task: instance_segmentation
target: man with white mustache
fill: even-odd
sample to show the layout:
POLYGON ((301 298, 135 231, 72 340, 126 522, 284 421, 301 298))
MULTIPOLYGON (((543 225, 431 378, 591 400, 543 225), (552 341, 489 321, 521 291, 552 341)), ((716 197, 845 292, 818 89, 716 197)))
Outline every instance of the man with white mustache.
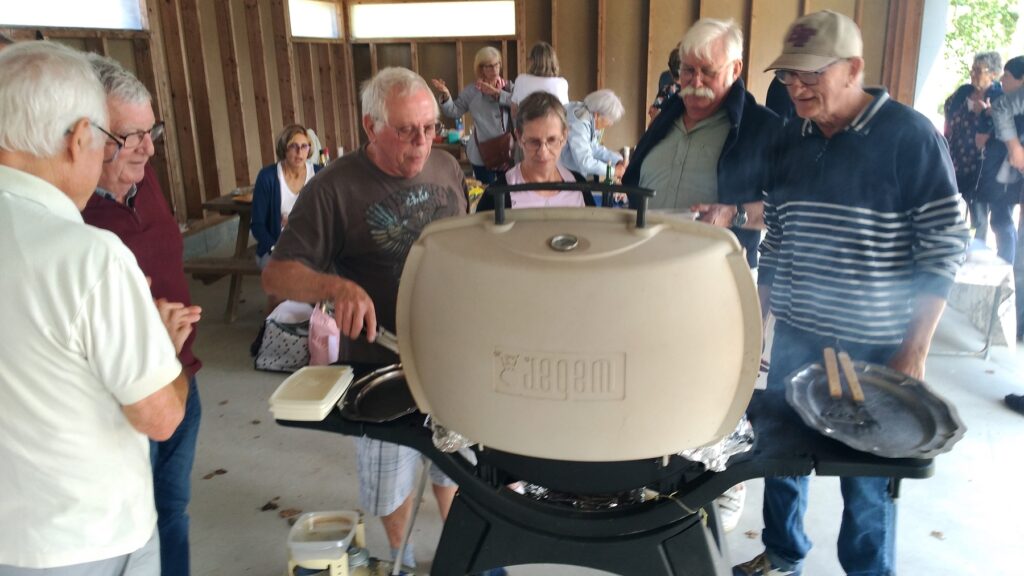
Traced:
POLYGON ((624 183, 653 189, 657 193, 648 206, 652 209, 673 212, 699 212, 701 221, 731 228, 745 248, 750 266, 755 268, 760 234, 763 194, 769 180, 767 153, 777 139, 782 124, 776 115, 756 102, 741 80, 743 44, 742 31, 731 21, 704 18, 689 28, 680 45, 679 93, 666 100, 662 109, 640 141, 623 178, 624 183))

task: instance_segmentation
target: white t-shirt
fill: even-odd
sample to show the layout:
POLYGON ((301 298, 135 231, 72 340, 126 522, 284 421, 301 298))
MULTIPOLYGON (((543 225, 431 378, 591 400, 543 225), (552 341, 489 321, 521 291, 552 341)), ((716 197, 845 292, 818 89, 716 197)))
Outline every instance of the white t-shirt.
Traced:
POLYGON ((543 77, 525 73, 519 75, 515 81, 511 99, 513 103, 517 104, 534 92, 541 91, 549 92, 557 97, 563 105, 569 103, 568 87, 568 83, 566 79, 562 77, 543 77))
POLYGON ((0 315, 4 325, 0 335, 0 463, 0 564, 31 568, 59 567, 110 558, 134 552, 150 539, 156 524, 148 439, 131 426, 121 406, 136 403, 169 384, 182 370, 134 256, 113 233, 85 225, 77 208, 66 195, 48 183, 29 174, 0 165, 0 295, 0 315))
MULTIPOLYGON (((281 162, 278 162, 278 174, 281 199, 281 218, 285 218, 291 213, 299 194, 291 191, 286 181, 281 162)), ((306 161, 306 174, 303 186, 311 180, 314 175, 314 167, 312 161, 306 161)))

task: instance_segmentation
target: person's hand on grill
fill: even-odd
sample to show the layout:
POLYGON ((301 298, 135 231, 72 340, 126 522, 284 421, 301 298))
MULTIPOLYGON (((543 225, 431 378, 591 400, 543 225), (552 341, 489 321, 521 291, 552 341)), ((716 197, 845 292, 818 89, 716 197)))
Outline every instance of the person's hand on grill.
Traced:
POLYGON ((377 334, 377 326, 374 303, 365 290, 356 283, 346 279, 338 277, 336 287, 333 292, 334 317, 341 333, 347 337, 354 340, 358 338, 365 327, 368 342, 373 342, 377 334))

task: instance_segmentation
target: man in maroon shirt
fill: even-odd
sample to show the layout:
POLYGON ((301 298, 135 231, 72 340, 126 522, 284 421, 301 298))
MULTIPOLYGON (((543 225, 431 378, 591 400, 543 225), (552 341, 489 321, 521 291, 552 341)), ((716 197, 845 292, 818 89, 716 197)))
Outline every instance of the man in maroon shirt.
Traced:
MULTIPOLYGON (((114 232, 134 254, 143 273, 150 279, 153 299, 165 301, 161 313, 198 322, 200 309, 190 305, 188 286, 183 269, 183 240, 177 224, 164 198, 154 171, 148 162, 154 153, 154 142, 162 137, 163 123, 156 123, 149 92, 138 80, 114 61, 91 53, 90 60, 106 91, 111 133, 115 136, 119 149, 113 160, 104 164, 98 187, 82 213, 85 223, 114 232)), ((167 576, 187 576, 189 572, 188 520, 187 507, 190 497, 190 479, 199 427, 201 408, 195 377, 202 365, 191 350, 196 333, 194 329, 180 351, 179 358, 189 378, 189 390, 184 419, 171 438, 162 442, 151 442, 150 450, 154 477, 154 489, 161 549, 162 575, 167 576)))

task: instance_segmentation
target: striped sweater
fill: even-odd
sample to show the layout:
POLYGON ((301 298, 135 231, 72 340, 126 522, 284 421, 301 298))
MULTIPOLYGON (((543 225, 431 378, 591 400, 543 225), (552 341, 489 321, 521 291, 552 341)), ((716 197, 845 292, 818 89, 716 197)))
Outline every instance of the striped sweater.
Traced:
POLYGON ((901 343, 911 317, 913 300, 920 293, 946 298, 966 251, 968 238, 946 142, 927 119, 913 110, 890 99, 884 90, 867 90, 876 98, 845 130, 827 139, 812 121, 788 123, 776 160, 774 182, 765 199, 766 236, 761 245, 760 284, 771 287, 771 312, 790 325, 826 337, 870 344, 889 345, 901 343))

